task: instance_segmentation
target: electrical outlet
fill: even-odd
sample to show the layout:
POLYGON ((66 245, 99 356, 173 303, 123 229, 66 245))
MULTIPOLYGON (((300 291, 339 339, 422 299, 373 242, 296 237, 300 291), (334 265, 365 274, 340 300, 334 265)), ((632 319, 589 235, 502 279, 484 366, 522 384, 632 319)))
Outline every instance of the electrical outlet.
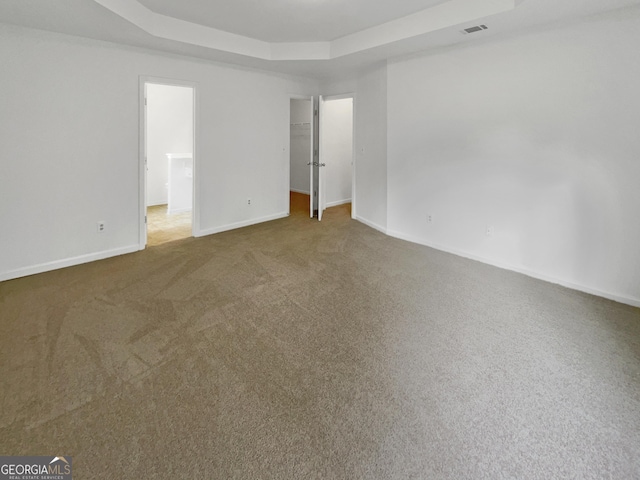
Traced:
POLYGON ((251 198, 248 198, 247 201, 247 205, 249 205, 250 207, 251 203, 251 198))
POLYGON ((433 223, 433 218, 432 214, 427 214, 427 223, 433 223))
POLYGON ((489 237, 493 237, 494 233, 494 228, 492 225, 488 225, 487 227, 486 225, 485 235, 489 237))
POLYGON ((105 231, 106 227, 106 225, 104 221, 100 221, 98 222, 97 223, 97 231, 98 233, 102 233, 105 231))

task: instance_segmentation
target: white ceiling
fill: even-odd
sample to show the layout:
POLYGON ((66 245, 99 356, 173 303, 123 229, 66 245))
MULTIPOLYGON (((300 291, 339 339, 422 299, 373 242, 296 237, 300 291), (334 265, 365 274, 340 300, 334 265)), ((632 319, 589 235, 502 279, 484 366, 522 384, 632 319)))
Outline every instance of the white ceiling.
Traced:
POLYGON ((168 16, 268 42, 306 42, 329 41, 420 11, 446 1, 441 0, 250 0, 215 1, 205 0, 177 1, 173 0, 139 0, 140 3, 155 12, 168 16))
POLYGON ((82 0, 0 0, 0 22, 63 33, 215 61, 322 79, 347 76, 374 63, 401 56, 484 40, 495 36, 516 34, 548 25, 587 21, 589 16, 621 8, 640 5, 640 0, 398 0, 349 0, 340 4, 334 0, 166 0, 82 0), (459 30, 482 22, 490 28, 478 34, 462 35, 459 30), (299 20, 314 17, 310 26, 299 20))
MULTIPOLYGON (((161 14, 149 9, 136 0, 93 0, 153 36, 216 50, 267 60, 328 60, 360 52, 458 25, 475 23, 479 19, 512 10, 523 0, 449 0, 441 1, 417 12, 360 30, 345 30, 347 34, 331 41, 292 41, 288 36, 291 26, 282 31, 287 42, 268 42, 252 36, 241 35, 235 32, 246 25, 240 19, 229 26, 229 30, 223 30, 161 14)), ((292 8, 292 17, 294 12, 304 13, 292 8)))

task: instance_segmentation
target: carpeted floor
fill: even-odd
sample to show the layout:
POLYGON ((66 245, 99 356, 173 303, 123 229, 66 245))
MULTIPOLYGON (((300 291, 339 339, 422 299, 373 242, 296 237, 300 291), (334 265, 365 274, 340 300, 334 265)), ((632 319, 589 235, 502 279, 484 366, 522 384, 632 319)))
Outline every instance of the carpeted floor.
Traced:
POLYGON ((0 455, 72 455, 76 479, 553 479, 640 479, 640 310, 389 237, 350 219, 345 206, 327 210, 321 224, 302 214, 230 232, 167 243, 137 253, 0 284, 0 455))

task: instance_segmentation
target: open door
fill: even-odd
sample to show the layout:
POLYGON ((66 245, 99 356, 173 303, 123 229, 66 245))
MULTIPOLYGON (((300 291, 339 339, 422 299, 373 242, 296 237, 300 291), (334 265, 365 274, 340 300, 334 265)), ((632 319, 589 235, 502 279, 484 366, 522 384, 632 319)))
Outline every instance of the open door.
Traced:
POLYGON ((318 153, 318 160, 317 164, 318 170, 318 220, 321 221, 323 213, 326 208, 326 179, 323 158, 322 144, 323 128, 323 115, 324 101, 323 96, 319 96, 318 109, 318 146, 319 144, 318 153))
POLYGON ((344 204, 351 204, 353 197, 353 94, 344 94, 326 97, 321 95, 317 97, 314 110, 314 149, 310 165, 310 190, 312 194, 310 201, 313 211, 312 217, 317 215, 318 221, 322 220, 326 208, 344 204), (329 161, 329 167, 326 166, 329 161))
POLYGON ((142 121, 140 125, 141 133, 140 138, 143 140, 140 142, 141 156, 141 169, 139 173, 140 177, 140 205, 141 211, 139 239, 139 250, 145 249, 148 241, 147 234, 147 182, 148 178, 147 127, 148 122, 147 107, 147 84, 141 77, 140 82, 142 91, 141 102, 141 119, 142 121))
POLYGON ((313 218, 314 214, 314 146, 314 96, 309 97, 311 103, 310 116, 309 120, 310 124, 310 154, 309 156, 310 160, 308 164, 309 166, 309 177, 310 207, 309 205, 310 218, 313 218))

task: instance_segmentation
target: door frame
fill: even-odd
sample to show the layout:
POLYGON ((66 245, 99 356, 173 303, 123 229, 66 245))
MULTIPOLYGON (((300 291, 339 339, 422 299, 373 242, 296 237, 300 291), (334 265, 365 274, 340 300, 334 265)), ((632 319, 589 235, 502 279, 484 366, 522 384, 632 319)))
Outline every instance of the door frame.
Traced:
MULTIPOLYGON (((352 151, 351 162, 352 166, 351 171, 352 176, 351 209, 351 218, 356 220, 356 176, 357 168, 356 161, 357 157, 356 152, 356 92, 347 92, 349 93, 321 96, 324 102, 335 100, 339 100, 348 98, 352 98, 352 151)), ((320 163, 321 152, 319 154, 318 161, 320 163)), ((322 120, 321 118, 318 125, 322 125, 322 120)), ((319 143, 319 152, 321 151, 321 146, 319 143)))
MULTIPOLYGON (((287 215, 291 215, 291 204, 290 200, 291 182, 291 110, 291 100, 305 100, 311 102, 310 130, 311 134, 309 155, 310 169, 311 171, 313 169, 314 155, 314 141, 315 137, 314 126, 314 95, 309 95, 289 94, 288 101, 289 135, 288 137, 289 141, 287 147, 288 156, 287 161, 287 180, 286 184, 288 185, 287 192, 287 203, 288 207, 287 211, 287 215)), ((313 186, 310 179, 310 214, 313 218, 313 186)))
POLYGON ((198 85, 194 82, 177 79, 171 79, 160 77, 141 75, 139 79, 139 175, 139 207, 138 211, 139 235, 139 250, 145 250, 147 242, 147 165, 146 159, 147 135, 146 84, 155 84, 169 86, 188 87, 192 88, 192 142, 193 150, 192 154, 193 160, 192 217, 192 237, 197 236, 200 229, 198 176, 199 165, 197 152, 199 148, 198 140, 200 136, 198 132, 199 122, 197 121, 198 115, 198 85))

